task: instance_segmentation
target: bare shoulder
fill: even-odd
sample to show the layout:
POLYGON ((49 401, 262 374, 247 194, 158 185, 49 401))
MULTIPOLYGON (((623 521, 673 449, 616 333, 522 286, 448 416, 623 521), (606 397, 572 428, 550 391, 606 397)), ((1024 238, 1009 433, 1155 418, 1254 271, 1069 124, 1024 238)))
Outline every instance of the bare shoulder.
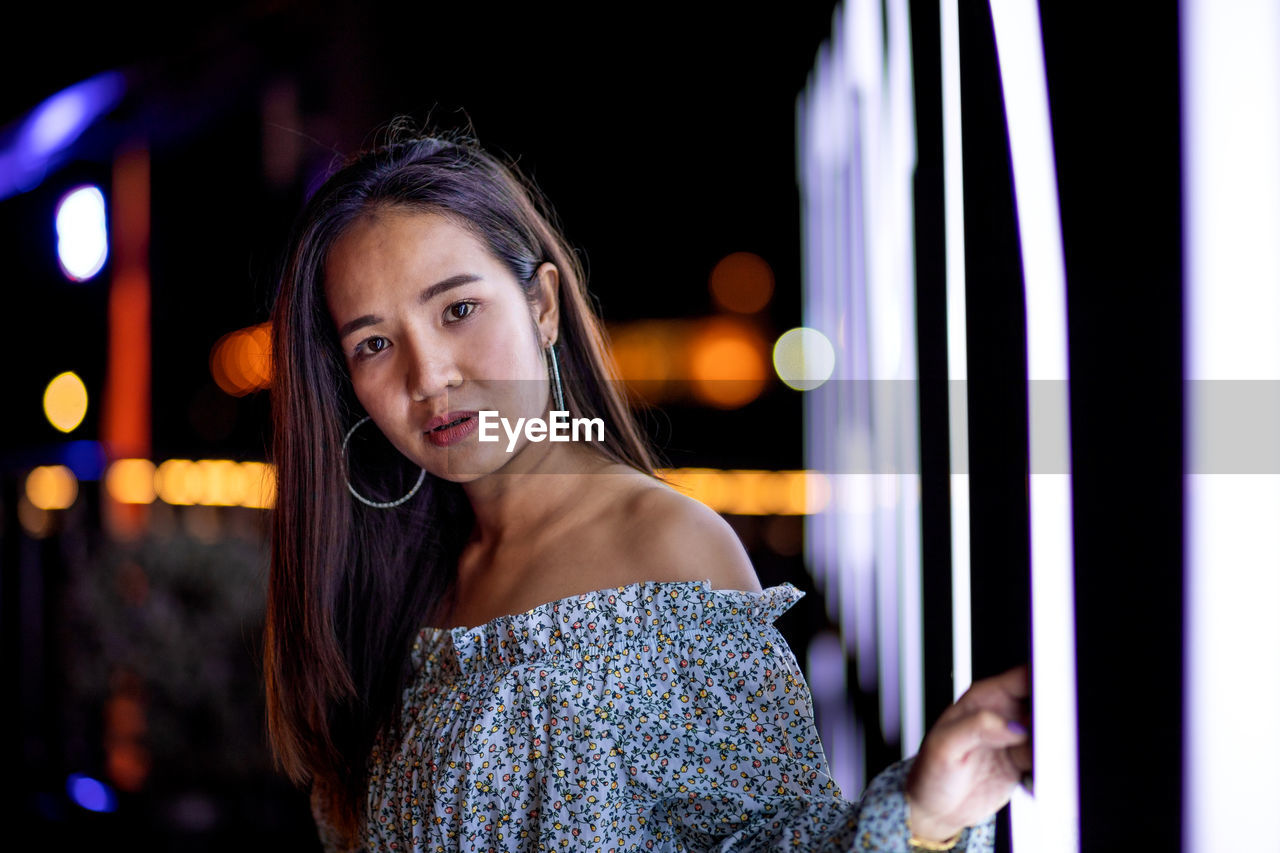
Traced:
POLYGON ((712 588, 759 591, 761 587, 754 568, 736 533, 724 518, 704 504, 679 492, 660 481, 645 477, 632 488, 618 506, 625 519, 622 548, 626 563, 625 571, 637 581, 693 581, 710 579, 712 588))

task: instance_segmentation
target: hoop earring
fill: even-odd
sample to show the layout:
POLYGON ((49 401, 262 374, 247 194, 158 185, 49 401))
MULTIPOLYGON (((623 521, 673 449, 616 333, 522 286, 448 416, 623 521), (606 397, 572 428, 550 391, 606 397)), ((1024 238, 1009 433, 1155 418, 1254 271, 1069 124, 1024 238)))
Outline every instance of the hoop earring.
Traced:
MULTIPOLYGON (((370 500, 359 493, 352 484, 349 477, 345 478, 350 492, 359 501, 371 507, 380 509, 393 508, 403 504, 415 495, 423 484, 427 473, 425 469, 421 469, 420 476, 415 484, 407 494, 397 500, 386 502, 379 502, 370 500)), ((346 457, 347 446, 351 437, 360 426, 371 420, 370 416, 366 416, 350 428, 343 439, 342 446, 343 456, 349 470, 350 464, 346 457)))
POLYGON ((553 393, 558 411, 565 411, 564 397, 559 367, 555 349, 555 344, 550 344, 547 349, 550 355, 550 373, 553 393))

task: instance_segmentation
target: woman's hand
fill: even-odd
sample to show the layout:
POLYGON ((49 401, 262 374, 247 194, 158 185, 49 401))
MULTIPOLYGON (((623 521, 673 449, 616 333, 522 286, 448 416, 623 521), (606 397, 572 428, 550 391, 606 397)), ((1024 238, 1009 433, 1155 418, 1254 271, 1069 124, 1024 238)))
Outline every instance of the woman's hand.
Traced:
POLYGON ((1031 768, 1031 746, 1027 728, 1029 720, 1025 701, 1029 695, 1029 671, 1025 665, 973 684, 957 702, 945 710, 923 741, 907 781, 908 818, 914 834, 921 839, 941 842, 965 828, 980 822, 1005 805, 1023 774, 1031 768))

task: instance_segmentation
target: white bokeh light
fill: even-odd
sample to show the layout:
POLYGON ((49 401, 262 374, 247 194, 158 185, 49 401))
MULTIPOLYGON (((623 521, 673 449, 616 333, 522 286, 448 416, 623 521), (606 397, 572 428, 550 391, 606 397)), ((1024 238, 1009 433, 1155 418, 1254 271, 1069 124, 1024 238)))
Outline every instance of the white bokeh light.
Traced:
POLYGON ((106 263, 108 252, 105 200, 101 191, 95 186, 81 186, 67 193, 59 203, 55 218, 58 260, 63 273, 73 281, 85 281, 97 275, 106 263))
POLYGON ((786 332, 778 338, 773 350, 773 362, 775 370, 783 382, 793 389, 804 391, 819 387, 829 379, 835 367, 835 350, 827 336, 815 329, 804 327, 797 327, 786 332))

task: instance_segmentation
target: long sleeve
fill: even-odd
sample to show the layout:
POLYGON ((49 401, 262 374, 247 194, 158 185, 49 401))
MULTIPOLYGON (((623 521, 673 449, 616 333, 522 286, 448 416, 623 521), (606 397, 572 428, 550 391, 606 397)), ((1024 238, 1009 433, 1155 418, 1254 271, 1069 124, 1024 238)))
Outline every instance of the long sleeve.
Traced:
MULTIPOLYGON (((872 780, 857 804, 856 829, 846 849, 853 851, 875 851, 879 853, 910 853, 906 820, 907 814, 905 783, 914 758, 909 758, 891 765, 872 780)), ((994 848, 994 815, 983 823, 965 830, 954 850, 966 853, 990 853, 994 848)))

